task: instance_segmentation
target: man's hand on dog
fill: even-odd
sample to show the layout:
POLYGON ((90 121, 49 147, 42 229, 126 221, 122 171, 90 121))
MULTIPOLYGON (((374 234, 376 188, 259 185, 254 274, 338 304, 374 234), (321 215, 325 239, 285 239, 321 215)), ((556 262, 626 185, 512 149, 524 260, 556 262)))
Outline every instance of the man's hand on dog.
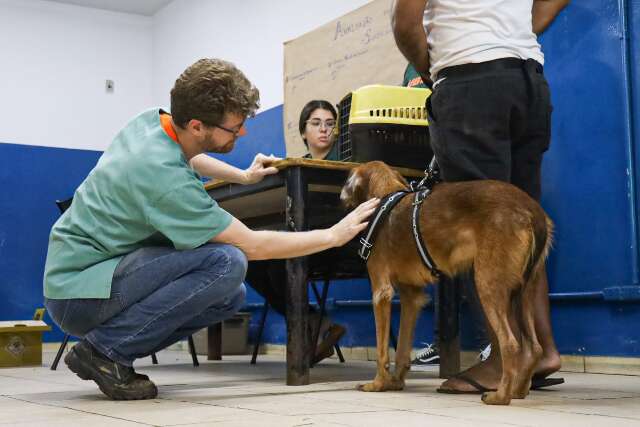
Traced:
POLYGON ((335 246, 342 246, 352 239, 359 233, 366 228, 368 224, 367 220, 375 210, 381 200, 375 197, 364 202, 347 215, 339 222, 329 229, 335 246))

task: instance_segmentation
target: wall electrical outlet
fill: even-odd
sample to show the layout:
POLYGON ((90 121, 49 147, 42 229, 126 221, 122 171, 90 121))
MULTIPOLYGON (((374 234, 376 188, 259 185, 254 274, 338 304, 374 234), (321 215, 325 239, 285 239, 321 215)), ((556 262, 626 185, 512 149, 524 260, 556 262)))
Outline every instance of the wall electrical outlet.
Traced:
POLYGON ((105 81, 105 86, 106 92, 110 92, 109 93, 114 91, 114 81, 109 79, 105 81))

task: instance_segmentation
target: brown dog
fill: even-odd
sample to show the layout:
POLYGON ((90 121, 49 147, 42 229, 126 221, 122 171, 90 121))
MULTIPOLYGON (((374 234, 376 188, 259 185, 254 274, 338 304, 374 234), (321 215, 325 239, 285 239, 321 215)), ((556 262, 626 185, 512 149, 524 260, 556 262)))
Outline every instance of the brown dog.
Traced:
MULTIPOLYGON (((488 404, 509 404, 512 398, 524 398, 528 393, 534 368, 543 351, 535 333, 533 298, 535 291, 536 275, 540 274, 551 243, 553 224, 537 202, 513 185, 496 181, 487 180, 438 184, 422 204, 420 227, 425 244, 438 269, 446 276, 452 277, 465 272, 473 272, 479 298, 495 340, 494 351, 499 350, 502 364, 502 376, 497 391, 485 393, 481 399, 488 404)), ((436 281, 419 256, 411 230, 412 194, 399 202, 382 224, 367 264, 372 289, 377 341, 377 373, 373 382, 359 386, 362 391, 401 390, 404 386, 405 375, 410 368, 410 354, 417 315, 425 300, 423 286, 436 281), (401 317, 395 372, 391 376, 388 356, 391 300, 395 289, 400 293, 401 317)), ((381 198, 395 191, 408 189, 407 180, 382 162, 370 162, 352 169, 340 197, 348 207, 353 207, 370 198, 381 198)))

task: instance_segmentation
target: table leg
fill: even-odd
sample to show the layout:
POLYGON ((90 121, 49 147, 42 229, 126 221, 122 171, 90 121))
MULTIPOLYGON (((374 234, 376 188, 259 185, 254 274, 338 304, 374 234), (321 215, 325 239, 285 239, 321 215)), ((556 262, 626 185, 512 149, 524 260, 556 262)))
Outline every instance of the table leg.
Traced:
MULTIPOLYGON (((308 343, 308 302, 307 279, 308 272, 307 257, 299 257, 286 260, 286 294, 287 350, 286 354, 287 370, 286 385, 309 385, 310 347, 308 343)), ((300 167, 295 167, 287 170, 287 195, 286 218, 288 229, 292 231, 303 231, 307 229, 305 213, 307 198, 307 185, 300 167)))
POLYGON ((440 358, 440 378, 448 378, 460 372, 460 347, 459 324, 459 301, 460 297, 458 284, 451 280, 443 278, 438 285, 438 302, 437 306, 438 314, 438 347, 440 358))
POLYGON ((208 356, 208 360, 222 360, 222 323, 220 322, 208 327, 207 334, 207 343, 208 347, 207 352, 208 356))

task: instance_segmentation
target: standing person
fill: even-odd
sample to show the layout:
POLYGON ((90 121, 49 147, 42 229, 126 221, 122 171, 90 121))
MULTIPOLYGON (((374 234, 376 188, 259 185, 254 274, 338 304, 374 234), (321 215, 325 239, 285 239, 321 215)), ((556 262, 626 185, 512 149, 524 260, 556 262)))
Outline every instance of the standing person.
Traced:
MULTIPOLYGON (((544 56, 535 34, 541 34, 570 0, 396 0, 393 12, 393 31, 399 49, 428 83, 433 82, 433 92, 428 101, 430 139, 443 179, 450 182, 467 180, 494 179, 509 182, 521 188, 536 200, 540 199, 540 173, 543 154, 549 147, 551 107, 549 89, 543 73, 544 56), (426 28, 422 25, 425 16, 426 28)), ((540 277, 537 296, 536 330, 544 352, 534 375, 532 388, 537 388, 560 383, 563 379, 546 377, 560 368, 560 358, 553 337, 550 323, 547 279, 545 274, 540 277)), ((439 391, 449 393, 472 393, 497 388, 501 369, 498 349, 494 347, 489 358, 443 383, 439 391)))
MULTIPOLYGON (((411 370, 423 370, 429 366, 438 365, 440 358, 436 342, 438 334, 437 309, 437 296, 434 300, 434 328, 433 332, 435 338, 433 343, 423 342, 424 347, 417 351, 414 358, 411 362, 411 370)), ((404 72, 402 86, 412 88, 419 88, 423 89, 428 88, 424 82, 420 74, 411 63, 408 63, 404 72)))
MULTIPOLYGON (((72 204, 52 227, 44 275, 45 304, 52 318, 63 331, 83 339, 64 357, 69 369, 83 379, 95 381, 104 394, 114 400, 147 399, 157 396, 157 387, 147 376, 136 374, 132 366, 135 359, 152 354, 201 329, 230 317, 244 304, 245 290, 243 283, 248 260, 297 257, 343 245, 366 227, 366 220, 378 202, 373 199, 363 204, 332 227, 305 232, 253 231, 222 209, 208 195, 198 175, 189 165, 190 160, 204 152, 228 153, 232 150, 237 138, 246 134, 245 121, 258 107, 259 92, 234 64, 216 59, 202 59, 190 66, 180 75, 171 91, 171 115, 157 108, 142 113, 130 121, 116 136, 95 167, 75 192, 72 204)), ((244 176, 256 180, 276 170, 268 168, 264 157, 258 157, 244 176)), ((223 168, 232 175, 239 172, 223 168)))
MULTIPOLYGON (((474 344, 476 348, 482 349, 478 356, 478 360, 484 361, 489 356, 491 349, 484 325, 484 316, 480 305, 476 297, 474 302, 471 303, 472 311, 472 324, 474 344)), ((423 342, 424 347, 417 351, 414 358, 411 362, 411 370, 424 370, 430 366, 439 364, 440 359, 438 347, 436 343, 423 342)), ((413 65, 409 62, 405 69, 402 86, 412 88, 429 88, 413 65)), ((437 319, 438 305, 438 297, 436 293, 433 298, 434 304, 434 328, 433 333, 436 340, 438 336, 438 323, 437 319)), ((468 286, 464 289, 463 298, 473 298, 468 286)), ((435 288, 431 288, 435 292, 435 288)))

